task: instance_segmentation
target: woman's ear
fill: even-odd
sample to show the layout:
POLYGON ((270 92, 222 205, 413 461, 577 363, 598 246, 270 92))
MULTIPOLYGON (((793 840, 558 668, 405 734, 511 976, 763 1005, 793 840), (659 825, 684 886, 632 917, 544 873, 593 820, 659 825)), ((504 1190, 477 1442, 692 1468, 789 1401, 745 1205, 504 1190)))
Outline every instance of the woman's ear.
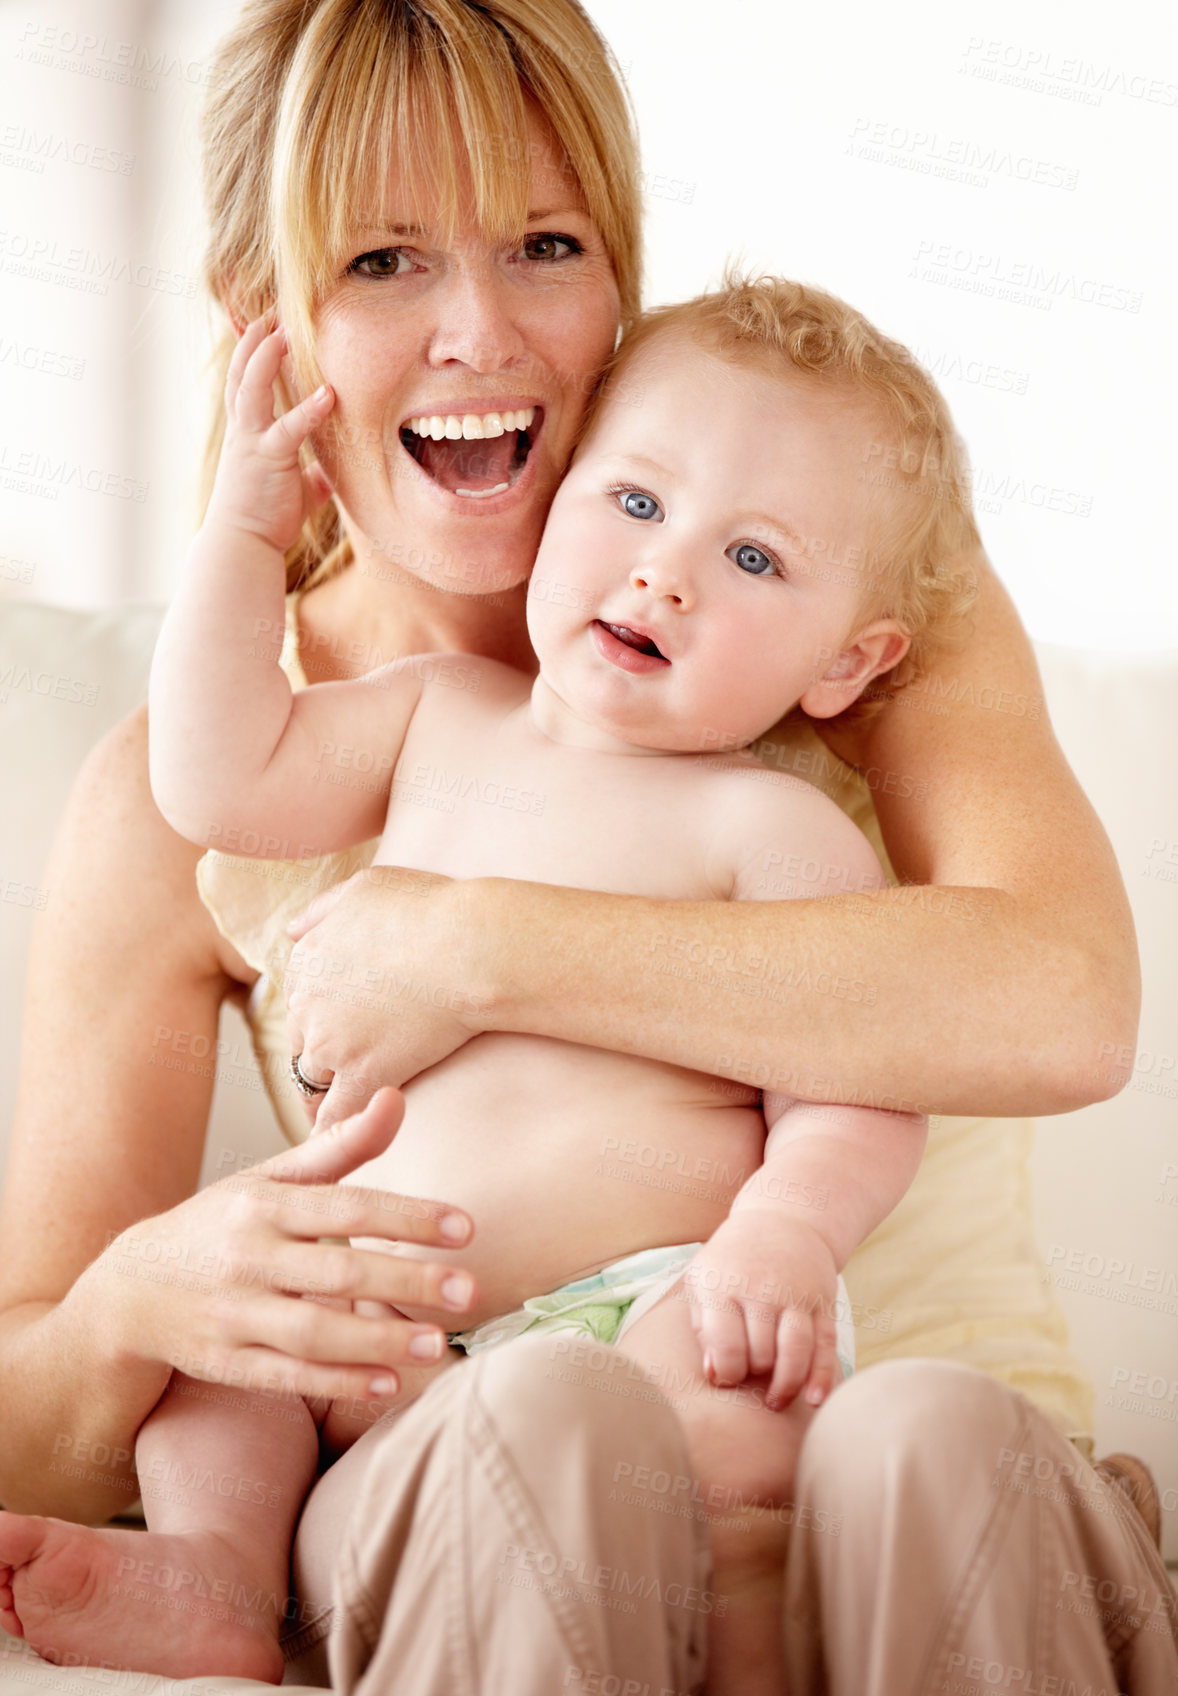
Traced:
POLYGON ((874 677, 894 667, 903 658, 911 644, 911 637, 895 620, 883 619, 866 626, 855 634, 844 648, 832 657, 821 676, 811 683, 800 698, 799 704, 808 715, 815 718, 833 717, 847 708, 862 692, 874 677))

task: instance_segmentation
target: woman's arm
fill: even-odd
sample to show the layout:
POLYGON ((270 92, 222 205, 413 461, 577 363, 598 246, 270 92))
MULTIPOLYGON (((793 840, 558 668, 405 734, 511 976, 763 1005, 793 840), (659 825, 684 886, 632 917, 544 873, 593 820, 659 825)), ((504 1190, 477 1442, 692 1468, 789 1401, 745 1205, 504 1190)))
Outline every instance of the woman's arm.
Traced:
POLYGON ((412 1335, 442 1336, 441 1327, 362 1318, 296 1299, 304 1291, 442 1307, 439 1285, 448 1267, 319 1243, 319 1236, 368 1235, 440 1243, 441 1204, 323 1188, 383 1151, 396 1118, 389 1101, 335 1141, 318 1139, 195 1195, 213 1080, 212 1067, 167 1066, 178 1051, 215 1053, 218 1013, 234 964, 197 895, 193 870, 199 852, 169 829, 150 800, 145 713, 141 712, 116 728, 90 755, 71 796, 46 876, 52 894, 35 937, 26 1005, 21 1087, 0 1227, 0 1500, 8 1508, 96 1522, 130 1503, 138 1492, 132 1461, 136 1431, 165 1388, 173 1363, 194 1376, 313 1393, 369 1396, 372 1376, 406 1360, 412 1335))
POLYGON ((807 1099, 854 1100, 901 1110, 1009 1115, 1059 1113, 1115 1094, 1127 1080, 1108 1057, 1135 1041, 1141 993, 1136 943, 1127 896, 1108 838, 1063 756, 1048 720, 1035 658, 1010 598, 988 564, 981 562, 975 627, 967 645, 910 702, 898 697, 861 729, 829 720, 827 740, 837 754, 866 774, 899 887, 882 893, 763 904, 661 904, 494 882, 477 917, 478 934, 493 951, 480 976, 494 988, 488 1028, 520 1029, 667 1059, 759 1084, 767 1072, 775 1090, 807 1099), (819 983, 824 970, 874 989, 873 1002, 816 990, 793 992, 786 1003, 724 991, 725 975, 744 976, 757 955, 819 983), (682 966, 686 945, 708 963, 661 977, 663 963, 682 966))
POLYGON ((346 957, 353 972, 394 962, 406 980, 449 985, 451 1001, 399 1008, 395 1022, 359 1008, 299 996, 302 1035, 323 1076, 359 1055, 372 1056, 373 1075, 411 1076, 478 1030, 516 1030, 643 1055, 810 1100, 841 1101, 921 1113, 1051 1114, 1114 1095, 1126 1080, 1108 1058, 1135 1040, 1140 994, 1135 939, 1126 894, 1108 839, 1050 730, 1031 646, 1004 589, 985 563, 970 642, 919 695, 895 699, 864 727, 829 722, 826 739, 869 781, 896 876, 913 884, 881 892, 773 902, 666 902, 496 879, 423 887, 421 875, 378 868, 349 884, 296 951, 290 979, 297 996, 302 950, 346 957), (448 928, 461 945, 437 953, 448 928), (403 880, 412 883, 412 898, 397 899, 403 880))
POLYGON ((3 1207, 0 1273, 0 1497, 7 1507, 97 1520, 134 1500, 137 1490, 131 1457, 135 1432, 167 1384, 169 1367, 132 1359, 126 1345, 120 1283, 80 1276, 127 1225, 175 1205, 196 1189, 213 1080, 202 1067, 167 1070, 172 1048, 160 1028, 211 1039, 214 1054, 219 1003, 231 983, 209 939, 212 923, 195 898, 194 868, 200 852, 172 833, 133 782, 137 765, 146 788, 145 714, 121 724, 95 749, 75 785, 45 877, 53 893, 34 936, 25 1006, 21 1080, 3 1207))

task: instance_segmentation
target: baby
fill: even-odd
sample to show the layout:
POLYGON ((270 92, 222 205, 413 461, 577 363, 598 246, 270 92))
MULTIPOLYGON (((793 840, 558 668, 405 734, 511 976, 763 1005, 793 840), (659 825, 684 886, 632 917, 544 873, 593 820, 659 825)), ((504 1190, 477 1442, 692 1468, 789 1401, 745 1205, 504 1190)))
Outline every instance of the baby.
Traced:
MULTIPOLYGON (((327 420, 335 398, 323 389, 274 422, 273 392, 286 340, 259 320, 242 336, 227 382, 229 428, 211 504, 161 636, 151 680, 152 790, 170 824, 199 844, 233 828, 326 854, 380 835, 375 861, 462 877, 501 876, 689 902, 874 891, 886 881, 867 840, 819 789, 759 764, 748 746, 798 704, 812 718, 837 715, 901 661, 914 668, 961 610, 963 594, 941 565, 974 537, 948 413, 925 373, 841 301, 793 283, 763 278, 646 315, 616 354, 548 519, 528 590, 528 627, 540 668, 535 677, 471 654, 402 658, 363 678, 292 691, 275 652, 259 652, 256 632, 283 626, 284 557, 305 511, 299 446, 327 420), (413 803, 442 771, 456 799, 452 813, 413 803), (487 804, 511 789, 528 804, 487 804)), ((450 1340, 469 1352, 532 1329, 577 1330, 618 1347, 679 1406, 710 1520, 716 1589, 709 1625, 709 1690, 753 1696, 783 1687, 778 1572, 796 1448, 816 1405, 854 1366, 843 1264, 903 1196, 919 1165, 927 1126, 921 1115, 776 1095, 647 1058, 514 1033, 485 1033, 403 1085, 405 1118, 387 1151, 348 1181, 465 1207, 477 1225, 470 1242, 448 1251, 356 1238, 354 1249, 453 1261, 466 1280, 465 1329, 450 1340), (670 1185, 643 1181, 671 1165, 709 1181, 670 1185)), ((223 1476, 280 1478, 280 1506, 223 1493, 191 1505, 186 1523, 219 1539, 201 1582, 232 1565, 271 1603, 206 1626, 125 1604, 119 1664, 182 1675, 213 1671, 280 1680, 278 1637, 292 1509, 313 1476, 306 1426, 336 1451, 458 1359, 436 1332, 435 1365, 406 1375, 360 1419, 316 1403, 256 1394, 200 1407, 197 1385, 177 1377, 139 1434, 136 1462, 209 1453, 223 1476)), ((88 1649, 86 1613, 49 1613, 33 1571, 55 1537, 144 1539, 0 1514, 0 1621, 54 1653, 88 1649)), ((178 1516, 144 1490, 145 1515, 167 1558, 178 1516)), ((442 1309, 400 1306, 407 1318, 438 1324, 442 1309)), ((430 433, 424 409, 402 432, 430 433)))

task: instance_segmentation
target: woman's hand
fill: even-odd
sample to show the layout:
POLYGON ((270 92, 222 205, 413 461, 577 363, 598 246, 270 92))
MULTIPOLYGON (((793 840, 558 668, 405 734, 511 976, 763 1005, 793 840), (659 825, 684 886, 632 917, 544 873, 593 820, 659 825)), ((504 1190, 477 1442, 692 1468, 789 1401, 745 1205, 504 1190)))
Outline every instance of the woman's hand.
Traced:
POLYGON ((319 896, 290 927, 296 943, 285 980, 290 1046, 305 1077, 332 1087, 307 1105, 310 1117, 320 1131, 354 1111, 384 1084, 399 1086, 452 1053, 482 1029, 478 1016, 489 1000, 472 986, 471 919, 464 883, 430 873, 384 865, 363 871, 319 896))
POLYGON ((444 1204, 338 1182, 385 1150, 403 1115, 404 1100, 392 1089, 381 1091, 359 1114, 299 1147, 210 1186, 162 1215, 140 1221, 114 1239, 101 1258, 107 1275, 127 1278, 125 1324, 140 1357, 164 1362, 196 1379, 274 1392, 366 1398, 396 1393, 395 1365, 437 1362, 447 1345, 442 1327, 398 1317, 363 1317, 351 1308, 355 1300, 432 1308, 456 1316, 467 1311, 476 1293, 471 1274, 449 1265, 318 1241, 322 1237, 372 1237, 456 1248, 469 1240, 473 1229, 469 1216, 444 1204))

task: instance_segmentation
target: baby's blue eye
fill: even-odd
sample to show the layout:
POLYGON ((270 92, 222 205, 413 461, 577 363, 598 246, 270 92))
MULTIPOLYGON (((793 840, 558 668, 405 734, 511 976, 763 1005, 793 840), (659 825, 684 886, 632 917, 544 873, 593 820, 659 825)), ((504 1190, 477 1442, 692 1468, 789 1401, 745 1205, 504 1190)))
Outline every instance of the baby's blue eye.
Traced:
POLYGON ((662 516, 660 505, 653 497, 636 490, 621 492, 619 498, 624 511, 630 516, 640 519, 652 519, 662 516))
POLYGON ((771 574, 774 570, 774 561, 762 550, 749 544, 740 544, 729 550, 728 555, 742 570, 755 575, 771 574))

